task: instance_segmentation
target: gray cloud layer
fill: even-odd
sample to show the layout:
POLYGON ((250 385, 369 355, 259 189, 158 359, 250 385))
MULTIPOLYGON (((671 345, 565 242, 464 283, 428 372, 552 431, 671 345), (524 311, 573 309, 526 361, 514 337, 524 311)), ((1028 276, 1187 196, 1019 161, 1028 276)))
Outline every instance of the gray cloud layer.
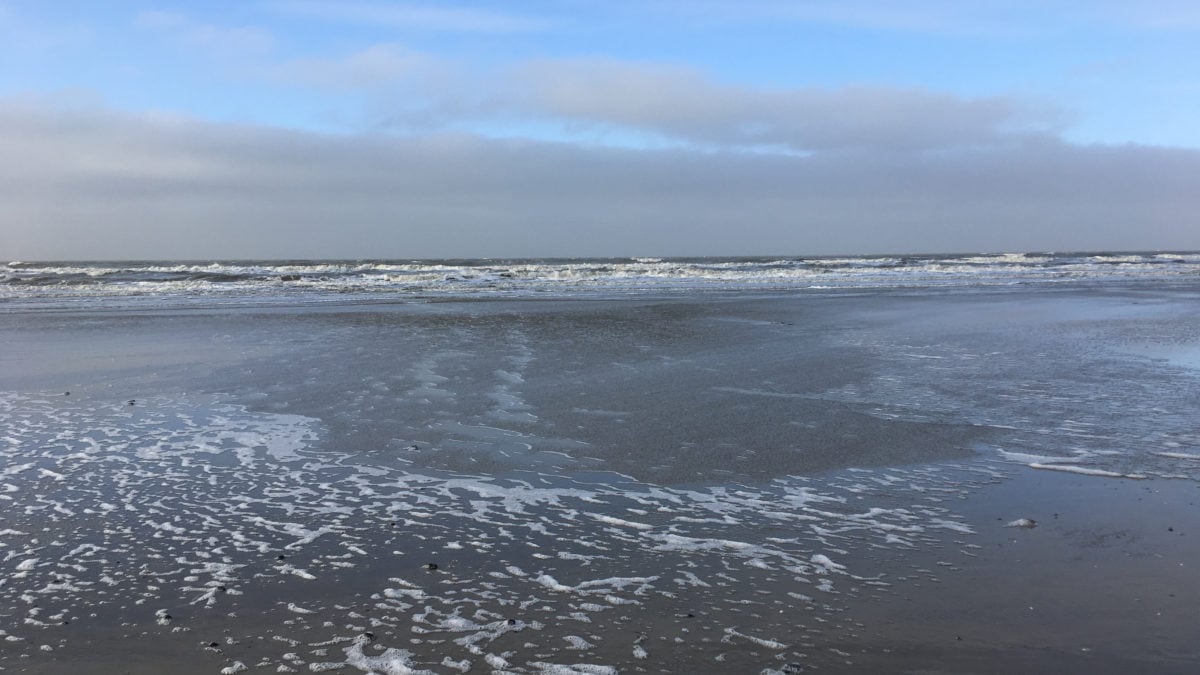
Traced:
POLYGON ((137 258, 781 254, 930 251, 1200 248, 1200 152, 1146 147, 1080 147, 1044 140, 934 153, 852 152, 799 156, 684 150, 636 150, 444 135, 417 138, 331 136, 80 109, 69 112, 10 102, 0 107, 0 254, 13 258, 137 258))
POLYGON ((511 87, 528 110, 569 119, 653 132, 690 141, 739 146, 768 145, 801 152, 853 149, 904 151, 988 146, 1009 142, 1023 135, 1052 132, 1059 119, 1051 111, 1039 110, 1004 97, 969 99, 923 89, 874 86, 861 86, 836 89, 761 89, 716 83, 691 70, 603 61, 557 60, 528 63, 517 68, 511 87))
POLYGON ((379 44, 341 57, 284 62, 256 71, 268 82, 323 90, 333 93, 362 92, 371 100, 368 127, 407 131, 459 124, 493 126, 497 120, 522 120, 562 126, 571 135, 583 131, 635 134, 698 147, 753 148, 792 153, 843 151, 901 152, 945 151, 1006 145, 1058 134, 1066 117, 1063 112, 1048 105, 1002 96, 968 98, 922 88, 860 85, 837 88, 762 88, 716 81, 691 68, 598 59, 539 59, 501 66, 486 72, 472 71, 441 58, 393 44, 379 44))

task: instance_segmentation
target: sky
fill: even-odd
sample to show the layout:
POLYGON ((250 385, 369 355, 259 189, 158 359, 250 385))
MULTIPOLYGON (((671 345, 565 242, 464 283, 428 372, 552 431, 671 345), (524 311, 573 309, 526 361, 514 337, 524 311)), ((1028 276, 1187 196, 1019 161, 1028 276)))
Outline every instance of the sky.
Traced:
POLYGON ((1189 0, 1067 2, 1063 0, 709 0, 445 2, 262 0, 171 2, 0 0, 0 256, 9 260, 754 255, 1200 249, 1200 3, 1189 0))

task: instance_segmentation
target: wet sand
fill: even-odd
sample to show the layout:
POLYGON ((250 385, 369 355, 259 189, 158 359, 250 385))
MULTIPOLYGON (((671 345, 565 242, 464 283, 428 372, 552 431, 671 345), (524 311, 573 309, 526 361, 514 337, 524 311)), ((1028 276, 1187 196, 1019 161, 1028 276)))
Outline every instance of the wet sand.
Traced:
POLYGON ((10 672, 218 672, 241 663, 256 672, 380 671, 640 672, 1190 672, 1200 666, 1189 615, 1195 605, 1197 447, 1195 373, 1161 352, 1186 353, 1199 322, 1193 298, 1182 293, 1041 291, 979 294, 849 294, 602 301, 522 301, 142 311, 30 312, 3 316, 0 388, 6 429, 0 478, 5 607, 0 664, 10 672), (1038 521, 1033 529, 1004 527, 1019 517, 1038 521))
POLYGON ((933 555, 915 555, 906 562, 913 567, 935 570, 937 582, 908 584, 867 603, 848 603, 847 610, 866 626, 860 639, 830 644, 852 655, 839 669, 858 672, 935 672, 1184 673, 1194 671, 1200 659, 1194 640, 1194 611, 1200 601, 1200 591, 1194 582, 1200 560, 1200 531, 1195 527, 1200 491, 1194 481, 1102 479, 1023 469, 962 499, 955 509, 977 532, 960 540, 971 548, 949 547, 933 555), (1034 528, 1006 527, 1020 517, 1036 521, 1034 528))

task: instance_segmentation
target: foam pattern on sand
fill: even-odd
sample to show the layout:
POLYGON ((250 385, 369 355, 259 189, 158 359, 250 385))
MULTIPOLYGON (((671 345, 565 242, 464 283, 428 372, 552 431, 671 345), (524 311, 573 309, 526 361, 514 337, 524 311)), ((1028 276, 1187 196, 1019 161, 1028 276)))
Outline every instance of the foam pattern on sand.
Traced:
POLYGON ((666 488, 611 474, 562 477, 524 471, 504 477, 409 473, 403 466, 365 465, 319 446, 322 429, 312 418, 254 412, 208 400, 145 400, 136 404, 0 395, 3 519, 0 523, 0 602, 11 611, 0 666, 85 655, 98 644, 161 645, 172 655, 195 652, 197 672, 237 672, 240 667, 285 672, 355 669, 365 672, 609 672, 632 657, 652 671, 676 662, 684 649, 697 667, 759 670, 821 655, 819 635, 833 628, 852 634, 860 628, 840 613, 838 597, 885 592, 892 585, 937 583, 935 572, 894 566, 894 558, 911 547, 958 547, 970 531, 944 504, 997 474, 977 466, 845 472, 820 480, 785 478, 762 484, 666 488))
MULTIPOLYGON (((1013 321, 1014 326, 983 324, 986 328, 968 324, 957 333, 945 333, 942 325, 905 324, 896 332, 858 332, 845 339, 879 356, 872 376, 810 397, 853 404, 861 411, 883 418, 930 423, 970 424, 996 432, 994 441, 977 445, 986 454, 1033 468, 1104 478, 1200 478, 1199 454, 1200 428, 1196 424, 1195 392, 1200 384, 1200 372, 1165 361, 1129 354, 1126 342, 1146 331, 1163 330, 1164 338, 1185 342, 1195 339, 1188 329, 1170 325, 1149 311, 1100 327, 1071 323, 1069 315, 1051 326, 1013 321)), ((789 392, 743 392, 747 395, 800 396, 789 392)), ((1035 307, 1020 309, 1036 316, 1035 307)), ((1006 322, 1009 315, 996 311, 1006 322)), ((978 321, 998 321, 991 316, 978 321)))

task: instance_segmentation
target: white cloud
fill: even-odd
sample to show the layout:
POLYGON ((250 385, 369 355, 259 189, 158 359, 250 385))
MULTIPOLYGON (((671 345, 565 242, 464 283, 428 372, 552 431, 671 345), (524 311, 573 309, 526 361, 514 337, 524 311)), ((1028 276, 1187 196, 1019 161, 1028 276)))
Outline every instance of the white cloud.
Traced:
POLYGON ((395 44, 377 44, 342 57, 332 58, 303 58, 291 60, 261 69, 261 74, 269 79, 284 83, 333 90, 378 90, 416 81, 431 85, 431 80, 448 69, 445 63, 427 54, 395 44))
POLYGON ((180 13, 160 11, 143 11, 136 16, 134 24, 137 28, 159 32, 179 41, 182 45, 222 54, 263 53, 271 50, 275 42, 274 37, 266 30, 248 26, 222 26, 194 20, 180 13))
POLYGON ((989 38, 1009 38, 1025 35, 1043 28, 1040 23, 1026 20, 1030 14, 1059 18, 1061 11, 1051 2, 1032 0, 974 0, 968 3, 957 0, 919 0, 900 3, 889 0, 805 0, 801 2, 785 0, 660 0, 652 5, 665 13, 696 22, 710 23, 785 22, 846 27, 865 30, 989 38))
POLYGON ((367 2, 327 2, 311 0, 279 0, 269 5, 277 10, 290 14, 323 20, 370 25, 380 27, 456 32, 515 33, 545 30, 553 24, 543 18, 458 6, 451 6, 444 3, 428 4, 367 2))
POLYGON ((90 46, 97 36, 93 27, 82 21, 47 22, 36 17, 17 12, 0 3, 0 49, 8 59, 31 58, 45 58, 41 55, 59 55, 90 46))
POLYGON ((1065 31, 1091 30, 1098 25, 1120 32, 1155 32, 1172 33, 1193 32, 1200 28, 1200 8, 1194 0, 1150 0, 1142 2, 1123 0, 1095 0, 1085 3, 1068 0, 911 0, 902 3, 889 0, 656 0, 647 6, 677 20, 713 25, 747 23, 775 22, 846 27, 852 29, 982 39, 1018 40, 1030 37, 1060 35, 1065 31))
POLYGON ((1084 16, 1117 28, 1167 33, 1186 33, 1200 31, 1200 6, 1193 0, 1156 0, 1145 2, 1128 2, 1124 0, 1107 0, 1088 5, 1083 11, 1084 16))

